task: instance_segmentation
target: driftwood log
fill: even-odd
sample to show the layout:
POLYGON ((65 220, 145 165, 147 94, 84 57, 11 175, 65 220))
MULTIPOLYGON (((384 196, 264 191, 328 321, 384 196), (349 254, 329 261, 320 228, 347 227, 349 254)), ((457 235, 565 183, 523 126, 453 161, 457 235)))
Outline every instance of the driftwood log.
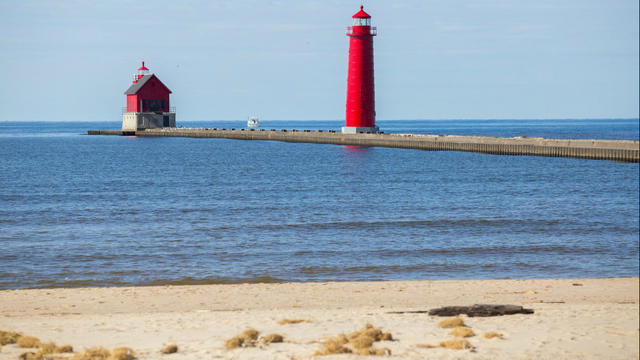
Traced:
POLYGON ((533 314, 535 310, 529 309, 525 309, 521 306, 513 305, 502 305, 480 304, 476 304, 472 306, 452 306, 433 309, 429 311, 429 315, 438 316, 455 316, 465 314, 470 317, 484 317, 499 316, 517 314, 533 314))

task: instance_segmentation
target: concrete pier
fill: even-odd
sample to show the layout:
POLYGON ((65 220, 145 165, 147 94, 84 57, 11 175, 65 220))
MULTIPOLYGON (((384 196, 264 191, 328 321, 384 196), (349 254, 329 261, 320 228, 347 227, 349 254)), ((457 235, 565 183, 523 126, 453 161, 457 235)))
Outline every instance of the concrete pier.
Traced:
POLYGON ((309 130, 300 131, 296 130, 236 129, 174 128, 163 128, 140 131, 100 130, 89 130, 88 135, 110 135, 166 137, 221 138, 243 140, 263 140, 360 146, 369 146, 440 151, 460 151, 502 155, 520 155, 554 157, 562 157, 639 163, 639 142, 624 140, 574 140, 518 137, 514 138, 507 138, 472 136, 370 133, 348 134, 333 131, 309 130))

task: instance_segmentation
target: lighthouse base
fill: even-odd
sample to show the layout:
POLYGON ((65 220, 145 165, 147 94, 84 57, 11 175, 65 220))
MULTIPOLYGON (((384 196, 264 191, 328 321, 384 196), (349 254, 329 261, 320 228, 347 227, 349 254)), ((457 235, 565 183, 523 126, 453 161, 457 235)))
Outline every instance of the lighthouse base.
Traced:
POLYGON ((123 115, 122 131, 130 130, 131 131, 143 130, 152 128, 175 127, 176 125, 176 116, 175 112, 125 112, 123 115))
POLYGON ((379 133, 380 131, 379 127, 378 126, 368 127, 348 127, 344 126, 346 127, 342 127, 342 133, 348 134, 367 133, 379 133))

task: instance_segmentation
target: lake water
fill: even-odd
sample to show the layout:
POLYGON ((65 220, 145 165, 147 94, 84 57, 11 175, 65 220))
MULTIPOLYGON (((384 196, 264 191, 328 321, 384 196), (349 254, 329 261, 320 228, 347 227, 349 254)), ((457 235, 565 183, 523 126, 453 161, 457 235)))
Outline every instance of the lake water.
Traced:
MULTIPOLYGON (((607 277, 639 276, 639 165, 606 161, 520 156, 499 156, 470 153, 219 139, 147 138, 84 135, 88 129, 119 129, 120 122, 86 123, 0 122, 0 289, 62 287, 300 281, 328 281, 607 277)), ((639 120, 626 120, 563 120, 377 121, 384 132, 563 138, 639 139, 639 120)), ((342 121, 261 121, 261 128, 340 130, 342 121)), ((244 127, 240 121, 182 122, 178 125, 193 127, 244 127)))

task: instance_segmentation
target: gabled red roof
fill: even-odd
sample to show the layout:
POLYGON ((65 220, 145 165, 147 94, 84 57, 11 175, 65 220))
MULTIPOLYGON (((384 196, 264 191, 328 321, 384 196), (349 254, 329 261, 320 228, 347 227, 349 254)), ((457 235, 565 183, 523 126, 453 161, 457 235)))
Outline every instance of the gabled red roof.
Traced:
POLYGON ((360 9, 360 11, 353 15, 352 18, 370 18, 372 17, 363 10, 363 6, 361 4, 360 9))
POLYGON ((144 76, 135 83, 130 86, 125 92, 124 95, 129 95, 136 94, 147 82, 153 78, 155 78, 161 86, 163 86, 170 94, 172 93, 170 89, 159 80, 154 74, 149 74, 151 75, 146 75, 144 76))

